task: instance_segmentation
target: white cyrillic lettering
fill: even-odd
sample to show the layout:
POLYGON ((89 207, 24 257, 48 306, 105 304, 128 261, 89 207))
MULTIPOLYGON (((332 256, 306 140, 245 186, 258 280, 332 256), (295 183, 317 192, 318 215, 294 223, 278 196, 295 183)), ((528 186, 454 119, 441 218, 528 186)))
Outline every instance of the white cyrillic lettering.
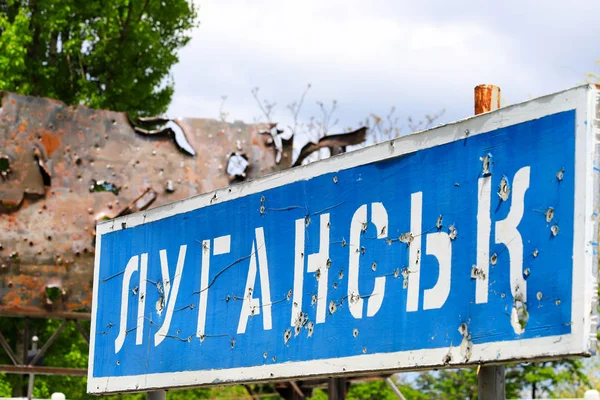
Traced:
POLYGON ((270 330, 272 327, 271 304, 270 288, 264 231, 262 227, 255 229, 256 240, 253 242, 249 268, 240 317, 238 325, 237 333, 245 333, 248 319, 252 315, 259 315, 261 306, 259 299, 253 297, 253 294, 256 280, 257 266, 257 258, 258 260, 258 267, 260 275, 261 295, 263 315, 263 326, 264 330, 270 330))
POLYGON ((409 274, 408 281, 407 306, 407 312, 417 311, 419 303, 420 277, 421 244, 422 224, 422 192, 416 192, 411 195, 411 210, 410 231, 412 239, 409 245, 409 265, 408 270, 409 274))
MULTIPOLYGON (((210 268, 210 240, 204 240, 202 243, 202 249, 203 249, 201 270, 200 295, 199 300, 197 330, 196 336, 200 338, 204 335, 205 330, 208 296, 208 291, 210 268)), ((231 236, 229 235, 214 238, 213 255, 220 255, 229 253, 230 251, 231 236)))
POLYGON ((491 232, 491 219, 490 215, 491 209, 491 176, 487 176, 478 179, 478 201, 477 224, 477 246, 476 267, 485 278, 483 279, 476 279, 476 304, 487 303, 488 299, 489 273, 489 252, 491 232))
POLYGON ((319 251, 320 252, 308 255, 307 272, 315 272, 319 271, 317 307, 316 319, 316 323, 321 323, 325 322, 325 319, 327 307, 327 292, 328 276, 329 270, 327 264, 329 257, 329 240, 330 242, 329 228, 330 214, 323 214, 320 218, 320 240, 319 251))
POLYGON ((185 260, 187 245, 182 245, 180 248, 175 274, 173 280, 173 285, 171 288, 171 282, 169 278, 169 270, 166 250, 160 250, 161 268, 164 292, 164 300, 166 303, 166 311, 165 318, 161 327, 154 335, 154 342, 155 346, 159 345, 164 339, 168 332, 170 325, 177 297, 185 260))
POLYGON ((430 233, 426 235, 426 254, 435 256, 438 260, 439 268, 438 279, 434 287, 424 290, 423 310, 441 308, 449 296, 451 284, 451 272, 452 244, 449 235, 445 232, 430 233))
POLYGON ((295 248, 294 275, 293 296, 293 300, 291 316, 291 326, 293 326, 298 316, 302 309, 303 291, 304 266, 305 236, 305 219, 297 219, 295 222, 295 248))
POLYGON ((516 173, 513 181, 511 207, 508 216, 504 220, 496 222, 495 239, 495 244, 504 244, 507 248, 509 252, 510 262, 510 277, 511 293, 515 299, 519 293, 519 299, 523 302, 527 301, 526 281, 523 277, 523 245, 522 238, 517 228, 522 218, 524 210, 524 197, 526 192, 529 187, 530 177, 530 167, 523 167, 516 173))
MULTIPOLYGON (((359 289, 359 272, 361 248, 361 234, 365 229, 365 225, 367 222, 367 205, 361 205, 355 212, 351 221, 350 231, 348 287, 349 309, 354 318, 358 319, 362 318, 363 308, 363 300, 360 296, 359 289)), ((367 316, 370 317, 376 314, 382 304, 385 292, 385 277, 376 277, 373 291, 367 302, 367 316)), ((377 230, 377 238, 386 238, 388 227, 388 215, 382 203, 372 203, 372 216, 371 221, 375 226, 377 230)))
POLYGON ((138 294, 139 298, 138 303, 137 324, 136 333, 136 345, 143 344, 143 332, 144 328, 146 291, 147 274, 148 254, 144 252, 141 256, 140 265, 140 278, 138 294))
POLYGON ((128 304, 129 292, 129 288, 132 274, 138 270, 138 262, 139 258, 137 255, 131 257, 125 269, 122 282, 121 303, 121 307, 119 331, 117 338, 115 340, 115 354, 119 352, 124 344, 127 328, 128 304))

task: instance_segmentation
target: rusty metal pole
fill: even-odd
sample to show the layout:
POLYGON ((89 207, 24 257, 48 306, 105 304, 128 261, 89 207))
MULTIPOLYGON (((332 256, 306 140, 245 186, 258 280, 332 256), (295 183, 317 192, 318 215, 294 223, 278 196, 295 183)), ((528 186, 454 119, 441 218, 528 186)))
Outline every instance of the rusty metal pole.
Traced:
POLYGON ((474 107, 475 115, 478 115, 487 112, 499 109, 500 108, 501 92, 500 88, 496 86, 492 85, 483 84, 475 87, 474 92, 474 107))
MULTIPOLYGON (((478 398, 481 400, 505 399, 505 367, 501 365, 498 366, 482 366, 478 371, 478 398)), ((476 86, 474 90, 474 110, 476 115, 496 110, 500 108, 501 94, 500 87, 485 84, 476 86)))
POLYGON ((166 400, 166 391, 162 390, 160 390, 158 391, 148 392, 147 395, 147 400, 166 400))
POLYGON ((346 378, 330 378, 328 385, 328 400, 344 400, 346 397, 346 378))

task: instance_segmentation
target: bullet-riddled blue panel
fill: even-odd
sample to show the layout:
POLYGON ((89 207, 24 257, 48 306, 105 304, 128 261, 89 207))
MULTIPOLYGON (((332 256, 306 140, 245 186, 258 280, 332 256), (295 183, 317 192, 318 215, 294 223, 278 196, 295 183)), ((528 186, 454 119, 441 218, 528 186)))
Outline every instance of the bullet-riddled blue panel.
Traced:
POLYGON ((225 369, 403 351, 455 347, 466 341, 473 345, 567 334, 571 332, 574 225, 575 111, 567 111, 379 162, 330 173, 123 230, 103 234, 100 252, 93 377, 114 377, 171 372, 225 369), (120 326, 124 281, 127 301, 126 326, 120 326), (147 273, 145 292, 140 278, 144 267, 147 273), (203 314, 204 327, 199 327, 199 312, 203 314), (207 270, 202 286, 203 267, 207 270))

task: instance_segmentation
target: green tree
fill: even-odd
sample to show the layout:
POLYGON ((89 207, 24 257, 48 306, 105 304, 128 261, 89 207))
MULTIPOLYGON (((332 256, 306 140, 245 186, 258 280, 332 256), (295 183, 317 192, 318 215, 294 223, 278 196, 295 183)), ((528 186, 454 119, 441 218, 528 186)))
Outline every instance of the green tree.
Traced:
POLYGON ((190 40, 189 32, 196 24, 197 14, 192 2, 187 0, 8 0, 0 3, 0 89, 26 94, 56 98, 70 104, 84 104, 96 108, 104 108, 141 114, 159 114, 166 110, 173 93, 173 82, 169 70, 178 60, 177 51, 190 40))

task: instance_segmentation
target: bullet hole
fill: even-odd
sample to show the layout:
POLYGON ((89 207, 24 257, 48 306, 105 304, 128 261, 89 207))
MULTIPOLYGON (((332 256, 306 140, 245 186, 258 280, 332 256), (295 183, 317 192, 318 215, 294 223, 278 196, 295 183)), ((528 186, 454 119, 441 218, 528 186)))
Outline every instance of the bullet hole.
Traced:
POLYGON ((138 286, 135 286, 132 290, 133 295, 137 295, 138 291, 138 286))
POLYGON ((293 293, 294 292, 290 289, 287 294, 286 297, 287 300, 289 301, 291 298, 293 293))
POLYGON ((298 336, 299 332, 300 334, 301 328, 299 325, 296 325, 294 331, 295 329, 295 336, 298 336))
POLYGON ((436 223, 436 227, 438 230, 442 228, 443 224, 442 226, 443 219, 442 215, 439 215, 436 223))
POLYGON ((339 177, 335 176, 333 177, 333 181, 335 184, 338 183, 338 178, 339 177))
POLYGON ((12 281, 8 281, 7 286, 9 288, 13 288, 13 283, 12 281))
POLYGON ((381 230, 380 235, 386 235, 386 231, 387 227, 385 225, 381 230))
POLYGON ((483 270, 484 269, 477 268, 477 266, 476 265, 472 265, 471 275, 471 279, 478 279, 485 280, 486 278, 485 274, 483 270))
POLYGON ((286 329, 284 332, 284 343, 287 344, 290 339, 292 334, 290 329, 286 329))
POLYGON ((114 195, 118 195, 121 189, 115 185, 106 181, 102 180, 96 181, 97 180, 92 180, 92 184, 91 184, 89 189, 90 193, 99 192, 110 192, 114 194, 114 195))
POLYGON ((492 265, 496 265, 498 257, 497 254, 494 253, 490 258, 490 262, 492 265))
POLYGON ((360 250, 361 254, 365 254, 366 250, 366 249, 363 245, 360 250))
POLYGON ((561 303, 561 300, 559 299, 558 298, 555 302, 555 303, 558 307, 561 303))
POLYGON ((543 297, 543 296, 542 292, 537 292, 536 297, 537 299, 541 301, 543 297))
POLYGON ((345 239, 342 239, 341 243, 342 247, 346 247, 347 243, 346 243, 345 239))
MULTIPOLYGON (((273 356, 272 359, 273 362, 276 362, 276 356, 273 356)), ((273 375, 272 373, 271 375, 273 375)))
POLYGON ((501 293, 500 297, 503 299, 507 296, 506 295, 505 293, 501 293))
POLYGON ((414 238, 411 232, 406 232, 408 233, 404 233, 399 236, 399 241, 408 244, 406 245, 410 245, 410 244, 414 238))
POLYGON ((360 299, 360 297, 358 293, 357 292, 353 292, 349 295, 349 299, 350 303, 357 303, 360 299))
POLYGON ((516 334, 522 334, 525 330, 529 317, 529 316, 525 302, 523 300, 523 296, 520 291, 518 286, 515 291, 514 302, 511 314, 511 324, 516 334))
POLYGON ((392 141, 390 141, 390 145, 393 149, 395 147, 395 143, 392 139, 392 141))
POLYGON ((336 305, 335 301, 332 300, 329 304, 329 310, 330 314, 331 314, 335 313, 337 309, 337 305, 336 305))
POLYGON ((511 190, 508 183, 507 178, 503 176, 500 183, 499 188, 498 194, 501 199, 501 200, 505 201, 508 199, 511 190))
POLYGON ((164 298, 162 295, 156 302, 156 309, 158 314, 161 315, 164 308, 164 298))
POLYGON ((492 155, 488 153, 488 154, 481 158, 480 159, 482 162, 482 174, 484 177, 487 176, 491 175, 491 173, 492 155))
POLYGON ((121 224, 121 228, 124 229, 126 229, 127 225, 126 222, 122 222, 121 224))
POLYGON ((214 193, 214 194, 210 201, 211 205, 214 202, 216 202, 218 198, 217 193, 214 193))
POLYGON ((366 354, 367 350, 367 349, 366 345, 362 350, 363 354, 366 354))
POLYGON ((468 137, 470 134, 470 133, 469 129, 465 129, 464 133, 466 134, 464 135, 468 137))
POLYGON ((400 275, 400 271, 397 267, 394 271, 393 276, 394 274, 394 278, 398 278, 400 275))
POLYGON ((343 270, 340 270, 338 276, 340 280, 343 279, 344 275, 344 274, 343 270))
POLYGON ((233 337, 230 342, 231 349, 234 349, 236 341, 233 337))
POLYGON ((462 339, 460 347, 460 351, 464 361, 469 361, 472 354, 472 350, 473 344, 471 340, 471 336, 466 323, 461 323, 458 330, 462 337, 462 339))
POLYGON ((312 337, 314 330, 314 324, 311 320, 309 323, 308 321, 307 328, 308 332, 307 337, 312 337))
POLYGON ((326 225, 328 229, 331 228, 331 223, 329 222, 327 222, 327 225, 326 225))
POLYGON ((120 361, 118 360, 116 363, 117 367, 118 366, 120 365, 120 361))
POLYGON ((564 177, 565 168, 564 170, 564 168, 560 168, 562 169, 558 171, 556 175, 556 176, 558 180, 558 181, 562 181, 564 177))
POLYGON ((450 225, 448 229, 449 233, 449 237, 451 240, 455 240, 457 236, 457 230, 454 225, 450 225))
POLYGON ((330 267, 332 262, 330 258, 329 257, 326 261, 326 267, 328 268, 330 267))
POLYGON ((372 271, 376 271, 377 267, 377 266, 376 262, 373 262, 371 266, 372 271))
POLYGON ((175 192, 175 188, 172 180, 167 180, 165 186, 165 188, 166 192, 171 193, 175 192))
POLYGON ((353 331, 353 337, 357 338, 356 337, 358 336, 358 332, 359 333, 357 328, 354 328, 353 331))
POLYGON ((46 302, 50 305, 57 301, 58 300, 65 294, 63 290, 58 286, 54 285, 49 285, 45 287, 46 302))
POLYGON ((362 224, 361 222, 361 229, 364 233, 366 231, 368 227, 368 223, 367 222, 363 222, 362 224))
POLYGON ((448 365, 452 360, 452 355, 450 351, 443 357, 442 362, 443 365, 448 365))
POLYGON ((558 225, 554 224, 556 225, 554 225, 550 228, 551 232, 554 237, 558 235, 559 231, 559 229, 558 225))
POLYGON ((268 355, 266 351, 263 353, 263 358, 266 359, 267 359, 268 355))
POLYGON ((308 227, 310 225, 311 219, 309 215, 308 215, 306 216, 305 217, 305 226, 308 227))
POLYGON ((321 274, 321 270, 319 269, 318 269, 315 274, 315 277, 317 281, 320 279, 321 274))
POLYGON ((315 294, 313 294, 312 297, 311 301, 311 305, 317 304, 316 303, 318 299, 318 296, 315 294))
POLYGON ((530 275, 530 269, 528 268, 526 268, 523 273, 524 276, 527 277, 530 275))
POLYGON ((1 176, 3 180, 8 179, 9 176, 11 172, 10 165, 10 161, 8 157, 4 155, 0 155, 0 176, 1 176))
POLYGON ((546 218, 546 222, 551 222, 554 217, 554 209, 553 207, 549 207, 544 214, 545 214, 546 218))
POLYGON ((15 251, 10 254, 10 258, 14 260, 18 260, 19 258, 19 256, 18 252, 15 251))
POLYGON ((260 209, 260 214, 265 214, 265 206, 261 206, 260 209))
MULTIPOLYGON (((248 167, 249 167, 249 160, 248 156, 240 151, 230 153, 227 163, 226 170, 231 179, 235 181, 242 181, 246 179, 248 167)), ((242 147, 240 145, 238 148, 242 147)))
POLYGON ((336 289, 338 288, 338 286, 337 282, 334 282, 333 284, 333 288, 336 289))
POLYGON ((538 256, 539 252, 540 251, 536 248, 535 250, 534 248, 532 255, 534 258, 538 256))
POLYGON ((407 289, 408 288, 409 280, 408 282, 409 272, 407 268, 404 268, 402 271, 402 275, 404 279, 403 280, 403 289, 407 289))
POLYGON ((207 336, 203 334, 201 335, 200 336, 200 342, 203 343, 206 337, 207 336))
POLYGON ((29 241, 29 246, 32 247, 33 247, 34 243, 31 241, 29 241))

